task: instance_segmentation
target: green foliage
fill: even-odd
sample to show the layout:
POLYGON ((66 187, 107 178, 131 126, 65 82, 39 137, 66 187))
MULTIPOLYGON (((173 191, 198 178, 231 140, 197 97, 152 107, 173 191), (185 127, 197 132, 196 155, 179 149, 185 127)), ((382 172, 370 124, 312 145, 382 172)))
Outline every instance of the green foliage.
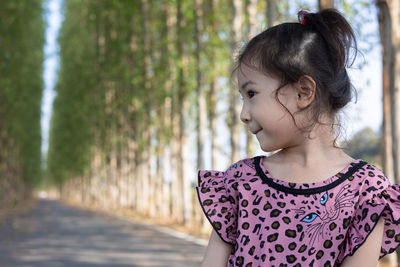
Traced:
MULTIPOLYGON (((197 106, 196 87, 196 70, 200 69, 208 96, 211 83, 217 79, 216 90, 223 100, 227 99, 227 90, 231 90, 229 80, 233 58, 230 47, 232 10, 231 0, 219 0, 217 5, 210 0, 203 0, 204 29, 201 52, 196 50, 194 20, 194 1, 168 0, 147 1, 149 13, 144 12, 143 0, 137 1, 119 0, 115 1, 93 0, 89 1, 69 0, 64 2, 64 20, 59 38, 60 46, 60 64, 51 127, 48 157, 48 175, 54 182, 61 183, 73 176, 83 174, 85 169, 89 169, 92 146, 99 147, 103 154, 101 158, 110 158, 109 153, 116 147, 126 145, 128 140, 133 140, 138 146, 138 158, 142 150, 146 150, 149 142, 144 134, 150 124, 162 133, 162 142, 167 144, 173 138, 172 127, 163 125, 164 116, 159 117, 160 108, 165 104, 166 99, 171 102, 172 110, 178 112, 187 112, 190 119, 194 119, 197 106), (189 110, 180 110, 178 97, 189 100, 189 110), (182 24, 176 25, 178 4, 182 10, 182 24), (198 67, 195 54, 200 52, 200 63, 198 67)), ((293 3, 289 1, 279 1, 279 10, 288 10, 282 17, 289 20, 296 20, 298 7, 315 8, 316 4, 297 0, 293 3)), ((347 1, 341 1, 339 5, 350 17, 356 19, 359 14, 357 9, 347 1)), ((260 0, 257 18, 259 22, 265 21, 265 4, 260 0)), ((243 25, 243 33, 247 31, 248 25, 243 25)), ((363 1, 361 5, 368 5, 368 1, 363 1)), ((187 121, 185 127, 192 127, 187 121)), ((208 106, 208 110, 216 107, 208 106)))
POLYGON ((377 19, 377 13, 376 8, 375 1, 371 0, 360 1, 354 0, 340 0, 337 4, 337 8, 343 13, 349 21, 353 28, 355 32, 357 39, 359 52, 358 59, 353 67, 361 69, 368 62, 365 62, 364 55, 369 52, 375 47, 380 44, 379 37, 379 32, 377 28, 370 27, 377 19))
POLYGON ((354 158, 358 159, 359 158, 366 160, 372 163, 378 163, 381 161, 380 156, 380 146, 381 140, 376 134, 370 127, 366 127, 361 130, 354 135, 351 140, 348 141, 348 146, 343 150, 354 158))
MULTIPOLYGON (((40 126, 41 112, 41 105, 43 86, 42 74, 44 34, 45 23, 42 17, 42 0, 19 1, 9 0, 3 0, 0 7, 0 71, 1 75, 0 84, 0 130, 5 132, 8 140, 5 140, 6 147, 0 147, 2 149, 8 151, 7 157, 8 165, 15 166, 25 182, 31 185, 37 184, 41 176, 41 130, 40 126)), ((0 154, 0 163, 3 158, 0 154)))
POLYGON ((99 123, 96 119, 96 115, 102 114, 101 101, 102 89, 96 86, 98 74, 94 73, 98 64, 96 56, 96 29, 92 19, 96 17, 96 12, 80 1, 64 1, 65 20, 59 35, 59 40, 61 52, 58 79, 56 86, 57 96, 53 105, 53 116, 51 121, 48 160, 48 170, 47 177, 51 177, 57 182, 61 182, 68 177, 81 174, 90 161, 89 149, 93 142, 91 132, 91 122, 95 125, 99 123))
MULTIPOLYGON (((143 61, 144 57, 142 19, 140 1, 86 1, 72 0, 65 1, 64 12, 65 19, 61 29, 59 38, 60 48, 60 64, 56 88, 57 96, 54 102, 53 115, 51 123, 47 178, 55 183, 59 184, 66 180, 82 174, 90 167, 91 147, 98 145, 106 156, 114 146, 126 144, 126 140, 121 138, 120 131, 125 123, 133 126, 143 119, 145 105, 144 98, 153 93, 144 91, 143 61)), ((143 148, 147 143, 139 138, 138 143, 143 148)))

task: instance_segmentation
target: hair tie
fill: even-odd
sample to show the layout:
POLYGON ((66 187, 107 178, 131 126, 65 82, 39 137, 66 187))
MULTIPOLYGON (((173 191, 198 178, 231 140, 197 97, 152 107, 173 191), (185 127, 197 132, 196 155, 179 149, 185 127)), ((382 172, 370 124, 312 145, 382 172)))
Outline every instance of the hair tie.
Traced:
POLYGON ((309 11, 302 9, 298 11, 298 22, 299 20, 300 24, 305 25, 307 24, 307 20, 306 20, 305 16, 310 13, 309 11))

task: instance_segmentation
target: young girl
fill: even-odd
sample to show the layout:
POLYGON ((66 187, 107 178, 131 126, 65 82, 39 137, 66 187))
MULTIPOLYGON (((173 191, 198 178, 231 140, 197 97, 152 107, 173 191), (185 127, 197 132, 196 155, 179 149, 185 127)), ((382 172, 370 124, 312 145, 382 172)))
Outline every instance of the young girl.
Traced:
POLYGON ((213 228, 203 265, 208 267, 233 266, 376 266, 378 258, 394 251, 400 241, 400 186, 391 185, 384 173, 377 167, 361 159, 355 159, 346 154, 336 145, 338 113, 351 99, 351 83, 345 68, 349 66, 349 55, 351 47, 357 51, 355 36, 346 19, 336 9, 327 9, 317 13, 299 12, 299 23, 285 23, 269 28, 252 39, 238 57, 237 68, 238 85, 243 102, 240 118, 256 136, 263 151, 268 152, 280 150, 271 156, 258 156, 237 161, 225 171, 199 170, 197 193, 202 207, 213 228))

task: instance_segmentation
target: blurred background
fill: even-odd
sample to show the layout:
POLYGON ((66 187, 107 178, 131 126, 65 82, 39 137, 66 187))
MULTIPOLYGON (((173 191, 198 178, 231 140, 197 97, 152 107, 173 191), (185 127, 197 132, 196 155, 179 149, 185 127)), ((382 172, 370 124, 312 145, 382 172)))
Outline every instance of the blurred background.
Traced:
POLYGON ((195 189, 198 169, 224 170, 237 160, 262 154, 257 141, 238 118, 241 105, 235 77, 231 73, 235 57, 248 40, 268 27, 287 21, 297 21, 297 13, 300 8, 316 11, 322 8, 335 7, 346 16, 356 32, 360 52, 349 73, 359 95, 342 112, 341 144, 352 157, 366 160, 381 168, 394 183, 399 182, 399 113, 400 64, 394 60, 400 58, 400 17, 400 7, 397 1, 353 0, 318 1, 282 0, 20 0, 1 0, 0 8, 0 210, 11 210, 32 202, 38 195, 113 213, 125 213, 140 220, 171 227, 207 240, 211 229, 198 204, 195 189))

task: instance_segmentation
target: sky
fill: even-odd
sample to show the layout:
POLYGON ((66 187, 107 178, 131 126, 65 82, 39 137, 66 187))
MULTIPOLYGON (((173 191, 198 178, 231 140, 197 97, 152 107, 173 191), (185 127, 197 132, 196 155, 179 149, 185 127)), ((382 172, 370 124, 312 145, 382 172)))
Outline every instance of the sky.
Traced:
POLYGON ((45 88, 43 93, 42 106, 41 126, 42 132, 42 148, 41 146, 42 153, 46 154, 48 148, 49 128, 53 102, 56 95, 54 88, 57 77, 58 59, 59 61, 57 50, 58 52, 57 35, 62 22, 61 7, 61 0, 48 0, 44 2, 44 9, 46 10, 44 17, 47 23, 45 38, 46 41, 44 49, 45 58, 43 75, 45 88))
MULTIPOLYGON (((343 122, 347 138, 351 138, 352 135, 364 127, 370 127, 376 132, 379 130, 382 122, 382 105, 381 100, 382 96, 381 67, 380 45, 376 44, 373 49, 364 55, 358 58, 354 65, 356 66, 365 59, 366 63, 362 69, 354 67, 348 70, 349 75, 359 94, 357 103, 351 102, 344 110, 343 122)), ((53 102, 56 95, 54 88, 57 77, 58 59, 58 47, 56 39, 58 31, 62 22, 61 5, 63 0, 47 0, 44 4, 47 11, 44 16, 47 22, 46 34, 44 73, 43 72, 45 87, 42 103, 42 116, 41 120, 42 134, 42 153, 46 155, 48 148, 49 128, 53 102)), ((222 116, 218 120, 219 127, 217 136, 218 142, 222 148, 222 156, 216 168, 223 169, 229 165, 228 158, 228 152, 223 148, 226 147, 228 132, 222 116)), ((376 20, 372 20, 367 26, 366 31, 371 32, 378 33, 378 26, 376 20)), ((189 137, 190 151, 195 151, 195 134, 193 130, 189 137)), ((226 114, 228 106, 219 104, 217 109, 220 114, 226 114)), ((205 155, 209 155, 210 147, 209 136, 207 135, 205 146, 205 155)), ((189 160, 193 166, 196 159, 196 153, 190 153, 189 160)), ((210 159, 205 159, 206 168, 212 165, 210 159)), ((255 154, 266 154, 259 147, 255 154)), ((196 172, 193 167, 194 172, 189 174, 194 177, 196 172)), ((372 7, 372 13, 377 11, 372 7)), ((193 124, 189 129, 194 129, 193 124)), ((242 134, 242 141, 244 138, 244 134, 242 134)))

